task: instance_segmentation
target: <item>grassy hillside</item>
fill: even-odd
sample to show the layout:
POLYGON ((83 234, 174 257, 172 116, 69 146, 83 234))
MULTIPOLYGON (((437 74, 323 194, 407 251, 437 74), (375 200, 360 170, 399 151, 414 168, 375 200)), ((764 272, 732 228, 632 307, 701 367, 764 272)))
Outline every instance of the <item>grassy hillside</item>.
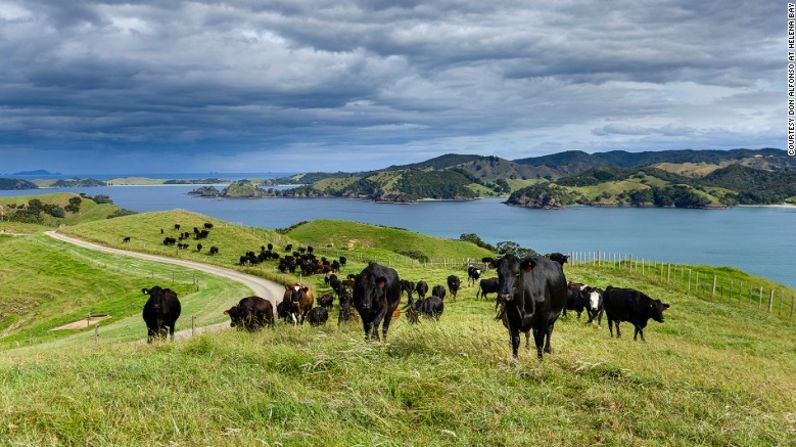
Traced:
POLYGON ((87 342, 93 339, 85 330, 49 331, 60 325, 84 319, 89 312, 96 314, 110 314, 112 318, 102 321, 102 341, 122 339, 139 339, 147 335, 139 314, 147 298, 139 291, 144 287, 151 287, 157 284, 171 288, 177 292, 183 305, 184 318, 178 323, 178 329, 190 327, 190 315, 197 316, 198 324, 207 324, 223 320, 222 310, 250 292, 246 288, 234 282, 182 268, 94 252, 56 241, 43 235, 0 239, 0 291, 0 350, 15 347, 67 338, 70 345, 78 341, 87 342), (198 281, 199 291, 195 290, 194 277, 198 281))
POLYGON ((468 242, 442 239, 398 228, 393 228, 360 223, 331 220, 316 220, 297 226, 286 234, 296 240, 319 247, 332 247, 350 250, 363 248, 367 249, 374 248, 395 253, 408 252, 419 252, 430 258, 456 258, 460 259, 469 257, 476 259, 492 255, 489 251, 468 242))
MULTIPOLYGON (((656 445, 790 445, 794 432, 796 331, 792 322, 767 318, 744 308, 704 301, 605 269, 579 266, 566 268, 570 279, 601 285, 634 286, 673 305, 664 324, 650 323, 646 343, 633 343, 626 323, 623 339, 610 339, 605 328, 586 326, 572 317, 557 324, 553 342, 554 353, 541 363, 523 350, 518 366, 508 362, 507 332, 494 317, 493 303, 474 300, 474 288, 465 288, 456 304, 448 300, 441 322, 410 326, 399 316, 386 344, 363 342, 358 325, 296 328, 280 325, 274 330, 253 334, 226 332, 198 337, 186 342, 154 346, 122 344, 27 354, 10 351, 0 361, 0 407, 5 412, 0 437, 14 443, 148 445, 249 445, 253 444, 320 445, 656 445)), ((450 270, 400 270, 403 276, 441 282, 450 270)))
POLYGON ((0 214, 11 220, 15 219, 15 215, 19 209, 29 208, 29 201, 36 199, 47 205, 55 205, 65 210, 63 218, 53 216, 45 212, 40 213, 39 221, 27 223, 36 223, 47 226, 70 225, 97 220, 103 220, 121 209, 110 203, 97 203, 89 198, 82 197, 78 212, 71 212, 67 208, 70 199, 80 197, 77 193, 55 193, 44 195, 9 197, 0 197, 0 214))

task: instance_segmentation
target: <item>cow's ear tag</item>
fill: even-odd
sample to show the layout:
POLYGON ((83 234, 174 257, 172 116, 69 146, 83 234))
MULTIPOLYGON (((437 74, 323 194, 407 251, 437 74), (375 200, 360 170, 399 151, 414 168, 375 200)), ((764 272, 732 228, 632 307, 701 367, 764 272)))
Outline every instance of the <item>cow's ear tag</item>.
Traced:
POLYGON ((377 284, 379 288, 384 288, 385 284, 385 280, 381 279, 377 281, 377 284))
POLYGON ((528 265, 523 268, 523 270, 526 274, 527 273, 531 272, 533 269, 534 268, 530 265, 528 265))

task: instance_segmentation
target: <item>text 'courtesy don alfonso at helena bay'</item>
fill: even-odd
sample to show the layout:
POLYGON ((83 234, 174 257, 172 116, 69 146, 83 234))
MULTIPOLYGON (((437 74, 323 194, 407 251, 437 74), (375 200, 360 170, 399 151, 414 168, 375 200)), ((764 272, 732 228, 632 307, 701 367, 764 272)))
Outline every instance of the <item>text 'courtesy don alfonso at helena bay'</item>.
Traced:
POLYGON ((796 3, 787 3, 787 90, 788 94, 787 105, 787 152, 790 157, 796 156, 796 3))

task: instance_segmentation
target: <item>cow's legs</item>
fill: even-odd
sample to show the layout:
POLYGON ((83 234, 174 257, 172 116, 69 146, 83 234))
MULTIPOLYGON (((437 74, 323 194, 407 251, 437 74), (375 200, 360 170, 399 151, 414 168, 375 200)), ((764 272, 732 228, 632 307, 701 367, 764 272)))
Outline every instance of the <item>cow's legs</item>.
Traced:
POLYGON ((540 328, 534 327, 533 332, 535 343, 537 350, 537 356, 539 359, 543 359, 543 354, 544 340, 546 331, 544 328, 540 328))
POLYGON ((526 340, 525 347, 526 351, 530 351, 530 330, 524 332, 525 336, 525 342, 526 340))
MULTIPOLYGON (((385 303, 374 320, 373 323, 372 333, 372 337, 376 340, 380 340, 378 332, 379 326, 381 325, 383 318, 386 321, 390 321, 385 319, 388 307, 385 303)), ((389 323, 386 325, 389 326, 389 323)), ((390 317, 391 319, 391 314, 390 317)))
POLYGON ((613 338, 613 320, 609 317, 608 316, 607 321, 611 338, 613 338))
POLYGON ((152 328, 148 328, 148 330, 147 343, 151 344, 157 334, 152 328))
POLYGON ((601 322, 603 314, 603 310, 602 309, 598 311, 597 319, 598 323, 598 328, 601 328, 601 322))
POLYGON ((386 342, 388 329, 393 315, 393 312, 388 310, 384 316, 384 320, 382 326, 382 341, 386 342))
POLYGON ((509 323, 509 330, 510 340, 512 352, 512 359, 517 361, 518 357, 518 349, 520 344, 519 329, 513 327, 509 323))
POLYGON ((554 327, 554 323, 550 323, 548 326, 546 334, 546 339, 545 343, 544 352, 548 353, 552 353, 551 346, 551 341, 553 329, 554 327))
POLYGON ((618 320, 614 322, 616 329, 617 334, 617 338, 619 338, 621 337, 619 321, 618 320))
POLYGON ((362 319, 365 335, 365 341, 369 340, 371 333, 372 323, 368 321, 368 319, 363 315, 362 319))
POLYGON ((170 326, 169 327, 169 337, 172 342, 174 339, 174 333, 175 329, 174 326, 176 326, 176 322, 170 326))
POLYGON ((645 341, 643 333, 643 329, 636 325, 635 327, 634 336, 634 341, 636 341, 638 335, 641 335, 641 338, 642 342, 646 342, 645 341))

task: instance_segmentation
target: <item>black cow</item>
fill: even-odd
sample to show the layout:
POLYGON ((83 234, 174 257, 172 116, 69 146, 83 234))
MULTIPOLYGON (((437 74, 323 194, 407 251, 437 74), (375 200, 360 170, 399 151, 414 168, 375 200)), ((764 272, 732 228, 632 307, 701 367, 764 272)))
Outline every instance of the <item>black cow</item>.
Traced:
POLYGON ((548 258, 554 261, 559 263, 563 267, 564 264, 568 262, 568 256, 561 253, 555 252, 551 253, 544 255, 548 258))
POLYGON ((498 301, 504 306, 498 317, 508 327, 512 349, 512 358, 517 359, 521 332, 532 330, 537 351, 537 356, 541 359, 544 352, 551 353, 551 339, 554 325, 566 302, 567 284, 561 265, 543 256, 536 256, 520 259, 513 255, 506 255, 490 264, 498 271, 499 286, 498 291, 498 301))
POLYGON ((489 279, 484 279, 479 282, 479 290, 477 291, 476 298, 482 298, 487 299, 489 293, 497 293, 499 286, 499 278, 487 278, 489 279))
POLYGON ((592 323, 597 318, 598 327, 601 327, 602 316, 604 311, 603 290, 597 288, 587 287, 584 291, 586 296, 587 302, 586 310, 589 317, 587 324, 592 323))
POLYGON ((567 318, 567 310, 573 310, 577 313, 577 318, 580 319, 581 315, 587 304, 587 298, 584 292, 586 290, 587 286, 580 283, 569 283, 567 287, 567 300, 563 312, 563 316, 567 318))
POLYGON ((213 224, 211 223, 204 223, 204 225, 203 225, 205 229, 209 229, 208 230, 213 228, 213 224))
POLYGON ((174 227, 175 230, 180 230, 181 226, 180 224, 175 224, 174 227))
POLYGON ((475 285, 478 281, 480 277, 481 273, 481 269, 478 268, 474 266, 470 265, 467 269, 468 273, 468 285, 475 285))
POLYGON ((435 296, 431 296, 428 298, 419 300, 409 306, 406 313, 408 321, 413 324, 419 323, 419 317, 424 316, 438 320, 444 311, 444 302, 442 298, 435 296))
POLYGON ((325 294, 320 297, 319 296, 318 302, 319 306, 326 308, 329 310, 331 310, 333 306, 333 296, 330 294, 325 294))
POLYGON ((307 319, 311 326, 317 326, 322 325, 326 323, 328 319, 328 310, 324 307, 319 306, 310 310, 307 314, 307 319))
POLYGON ((370 338, 379 340, 378 328, 382 324, 382 336, 385 341, 393 314, 401 299, 400 278, 394 269, 382 266, 375 262, 371 263, 357 276, 353 293, 353 302, 362 320, 366 340, 370 338))
POLYGON ((416 283, 415 290, 417 292, 419 299, 424 299, 428 291, 428 285, 425 281, 421 280, 416 283))
POLYGON ((297 324, 298 322, 299 307, 298 302, 295 302, 290 299, 283 299, 276 307, 277 312, 277 316, 284 321, 289 322, 293 324, 297 324))
POLYGON ((210 255, 215 255, 219 253, 219 251, 218 247, 215 246, 211 246, 209 252, 210 255))
POLYGON ((162 227, 160 230, 160 234, 164 234, 164 230, 162 227))
POLYGON ((412 282, 408 280, 402 280, 404 279, 400 280, 401 291, 406 293, 407 294, 408 302, 412 302, 413 298, 413 293, 415 288, 415 284, 412 282))
POLYGON ((446 294, 446 290, 444 286, 440 285, 435 285, 432 290, 432 295, 444 300, 446 294))
POLYGON ((344 256, 340 256, 339 258, 339 262, 341 266, 345 266, 347 263, 347 258, 344 256))
POLYGON ((176 322, 180 315, 181 311, 181 305, 176 293, 167 288, 163 289, 158 286, 155 286, 149 289, 143 287, 142 292, 150 297, 144 306, 142 315, 148 329, 147 343, 151 343, 155 337, 165 338, 168 331, 169 336, 173 341, 176 322))
POLYGON ((273 306, 270 301, 264 299, 256 296, 251 296, 240 300, 238 304, 225 311, 224 314, 229 316, 231 320, 230 327, 237 327, 252 332, 266 325, 274 326, 274 311, 273 306))
POLYGON ((170 246, 170 245, 174 245, 177 241, 175 238, 171 237, 165 237, 163 241, 163 245, 170 246))
POLYGON ((654 300, 638 290, 627 288, 616 288, 609 286, 605 291, 603 295, 604 306, 610 333, 613 338, 612 323, 616 325, 617 338, 621 337, 619 323, 623 321, 631 322, 635 326, 634 337, 634 342, 640 333, 642 341, 645 341, 643 331, 650 318, 663 324, 664 320, 663 312, 671 306, 663 303, 658 299, 654 300))
POLYGON ((203 247, 201 243, 200 243, 198 244, 197 245, 197 252, 201 252, 201 251, 203 247))
POLYGON ((460 280, 458 276, 454 275, 450 275, 447 279, 448 288, 455 302, 457 295, 458 291, 460 287, 460 280))
POLYGON ((122 242, 125 243, 129 243, 131 241, 131 237, 127 236, 128 237, 124 237, 122 242))
POLYGON ((343 287, 339 295, 340 307, 338 318, 338 325, 342 322, 347 322, 353 319, 355 317, 351 311, 351 307, 353 299, 351 290, 347 287, 343 287))

